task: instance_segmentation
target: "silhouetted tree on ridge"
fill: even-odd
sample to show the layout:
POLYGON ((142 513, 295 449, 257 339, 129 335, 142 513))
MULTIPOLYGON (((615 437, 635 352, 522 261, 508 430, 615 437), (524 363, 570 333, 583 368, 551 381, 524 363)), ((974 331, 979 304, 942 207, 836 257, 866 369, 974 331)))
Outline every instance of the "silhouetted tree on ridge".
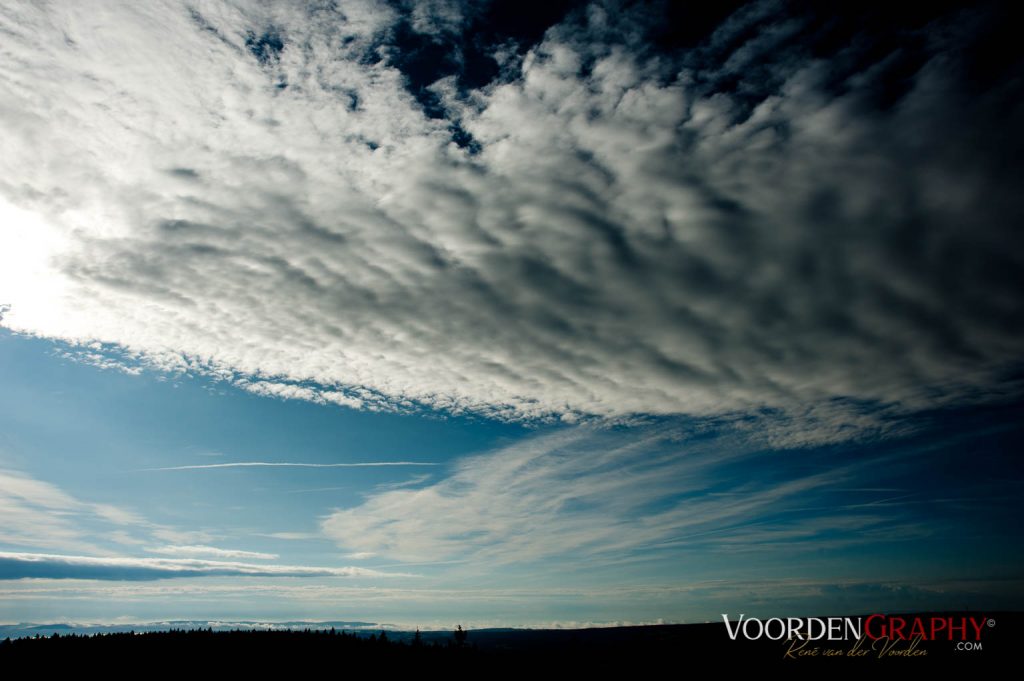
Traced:
POLYGON ((464 647, 468 636, 468 632, 461 627, 460 623, 457 628, 453 633, 455 643, 457 647, 464 647))

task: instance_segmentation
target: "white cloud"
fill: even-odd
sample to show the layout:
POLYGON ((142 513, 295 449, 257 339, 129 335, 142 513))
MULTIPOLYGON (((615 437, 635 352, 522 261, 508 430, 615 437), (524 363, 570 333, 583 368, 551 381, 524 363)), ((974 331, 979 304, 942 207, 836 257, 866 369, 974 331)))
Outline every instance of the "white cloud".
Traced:
POLYGON ((311 577, 370 577, 411 576, 407 574, 388 573, 357 567, 320 567, 256 564, 238 562, 191 559, 74 556, 0 551, 0 579, 45 578, 132 580, 208 576, 311 577))
POLYGON ((931 533, 896 510, 834 502, 827 492, 872 475, 885 463, 882 457, 865 456, 855 463, 788 470, 784 463, 767 464, 767 455, 746 436, 731 431, 685 434, 679 427, 653 426, 624 434, 583 427, 522 442, 492 453, 461 460, 449 477, 423 487, 391 489, 370 494, 360 506, 336 510, 321 522, 324 533, 353 555, 372 553, 406 562, 460 559, 479 567, 567 558, 594 567, 638 559, 649 560, 671 550, 758 551, 761 557, 780 549, 794 556, 803 547, 838 547, 857 543, 902 540, 931 533), (744 476, 735 478, 736 466, 743 466, 744 476))
MULTIPOLYGON (((129 528, 146 522, 134 512, 107 504, 88 503, 71 496, 55 485, 35 479, 20 472, 0 469, 0 514, 3 518, 0 528, 0 542, 10 545, 96 551, 91 534, 82 525, 83 518, 129 528)), ((117 530, 122 543, 127 537, 122 530, 117 530)))
MULTIPOLYGON (((342 16, 323 9, 208 2, 198 11, 174 2, 133 5, 7 4, 3 9, 0 193, 3 218, 0 293, 11 306, 2 323, 11 329, 75 341, 116 343, 159 368, 210 372, 256 393, 371 409, 429 406, 516 418, 547 415, 714 414, 765 406, 794 411, 838 397, 914 410, 1016 389, 998 382, 1022 350, 1019 221, 1016 160, 1000 166, 1012 94, 1007 83, 967 98, 969 81, 956 58, 966 37, 951 28, 926 46, 927 57, 901 101, 886 110, 871 106, 878 65, 845 75, 836 95, 825 64, 776 47, 789 28, 773 24, 729 54, 677 63, 640 56, 624 16, 622 36, 594 10, 591 25, 556 28, 526 56, 513 80, 461 95, 450 81, 435 89, 481 150, 474 156, 452 143, 447 121, 425 116, 395 67, 368 58, 398 16, 384 3, 348 3, 342 16), (753 94, 713 86, 757 63, 766 75, 753 94), (257 59, 244 42, 272 29, 283 44, 280 54, 257 59)), ((457 4, 439 1, 416 8, 419 30, 448 31, 466 19, 457 4)), ((830 432, 855 432, 864 418, 851 407, 822 426, 830 432)), ((715 50, 744 34, 746 17, 727 25, 713 41, 715 50)))
POLYGON ((110 522, 121 525, 139 525, 146 524, 146 520, 138 514, 109 504, 92 504, 92 510, 96 515, 110 522))
MULTIPOLYGON (((277 397, 283 399, 297 399, 310 401, 322 404, 330 403, 358 409, 364 406, 364 400, 342 391, 336 390, 326 390, 305 386, 299 386, 281 382, 236 380, 236 385, 248 391, 259 395, 277 397)), ((380 409, 380 405, 369 404, 368 407, 372 409, 380 409)))
POLYGON ((0 513, 5 521, 0 524, 0 542, 8 547, 25 547, 78 552, 105 556, 111 552, 105 546, 110 542, 124 546, 140 547, 160 541, 170 544, 149 550, 174 555, 203 555, 225 558, 274 559, 276 555, 244 551, 219 549, 205 544, 218 538, 204 529, 184 530, 152 522, 135 511, 111 504, 86 501, 71 495, 55 485, 34 478, 18 471, 0 469, 0 513))
POLYGON ((347 557, 354 560, 363 560, 375 557, 377 555, 372 552, 357 552, 353 553, 347 554, 347 557))
POLYGON ((274 554, 240 550, 224 549, 210 546, 196 545, 170 545, 148 548, 147 552, 176 556, 187 556, 191 557, 206 556, 222 559, 237 559, 276 560, 279 556, 274 554))
POLYGON ((276 539, 288 541, 299 541, 319 538, 320 535, 316 533, 292 532, 275 532, 262 535, 260 535, 276 539))
POLYGON ((161 471, 194 470, 233 468, 260 467, 288 467, 311 468, 348 468, 371 467, 404 467, 437 466, 435 462, 394 461, 376 462, 323 463, 281 462, 231 462, 212 464, 187 465, 149 469, 144 470, 161 471))

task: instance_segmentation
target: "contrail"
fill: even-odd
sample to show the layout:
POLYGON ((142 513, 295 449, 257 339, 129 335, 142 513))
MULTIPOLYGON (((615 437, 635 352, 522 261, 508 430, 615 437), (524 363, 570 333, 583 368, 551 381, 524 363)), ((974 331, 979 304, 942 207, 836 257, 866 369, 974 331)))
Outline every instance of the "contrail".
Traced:
POLYGON ((339 468, 372 467, 411 466, 436 466, 438 463, 428 462, 396 461, 392 462, 368 462, 346 463, 300 463, 278 462, 239 462, 197 465, 190 465, 143 469, 143 471, 159 471, 182 470, 207 469, 244 467, 294 467, 317 468, 339 468))

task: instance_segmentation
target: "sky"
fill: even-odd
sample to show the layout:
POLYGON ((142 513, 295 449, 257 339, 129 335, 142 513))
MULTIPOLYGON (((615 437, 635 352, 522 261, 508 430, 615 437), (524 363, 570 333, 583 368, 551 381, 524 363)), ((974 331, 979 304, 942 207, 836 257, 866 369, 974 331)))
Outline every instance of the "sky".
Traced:
POLYGON ((1024 609, 1023 353, 1024 65, 1003 3, 934 3, 923 9, 767 1, 746 3, 429 1, 261 2, 110 2, 5 3, 0 10, 0 460, 0 622, 145 622, 171 620, 366 621, 404 627, 541 626, 703 621, 731 612, 768 617, 934 609, 1024 609))

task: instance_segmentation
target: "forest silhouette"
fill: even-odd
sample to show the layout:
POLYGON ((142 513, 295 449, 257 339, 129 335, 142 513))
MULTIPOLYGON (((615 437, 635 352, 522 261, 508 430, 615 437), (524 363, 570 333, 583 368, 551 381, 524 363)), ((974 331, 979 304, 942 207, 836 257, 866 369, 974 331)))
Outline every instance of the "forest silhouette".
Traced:
POLYGON ((908 670, 961 664, 969 668, 1011 660, 1024 629, 1022 613, 998 613, 998 627, 986 632, 984 650, 959 653, 949 641, 929 641, 919 647, 928 653, 914 658, 880 658, 876 653, 861 657, 784 659, 784 641, 730 639, 721 623, 596 628, 571 630, 487 629, 470 631, 459 626, 451 631, 358 631, 334 629, 239 630, 221 631, 203 629, 85 634, 68 633, 0 640, 0 669, 11 670, 24 664, 43 669, 76 665, 91 668, 115 666, 140 671, 178 669, 268 670, 296 666, 345 671, 347 665, 374 665, 380 669, 549 670, 616 669, 626 665, 634 672, 690 668, 696 665, 719 667, 812 666, 821 669, 866 665, 894 667, 908 670))

